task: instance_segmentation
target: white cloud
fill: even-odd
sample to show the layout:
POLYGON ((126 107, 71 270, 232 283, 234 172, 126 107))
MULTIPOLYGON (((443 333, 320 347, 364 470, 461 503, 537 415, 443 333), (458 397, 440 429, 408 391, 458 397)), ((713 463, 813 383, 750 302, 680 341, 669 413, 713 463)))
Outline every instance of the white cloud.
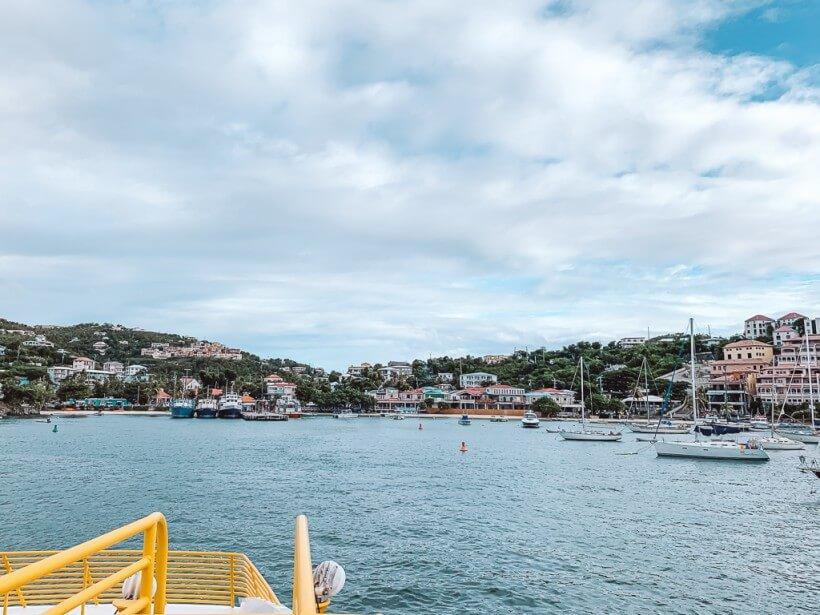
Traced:
POLYGON ((702 30, 761 3, 715 1, 452 3, 310 2, 287 6, 273 2, 178 3, 155 8, 65 1, 5 6, 0 10, 0 51, 11 60, 0 66, 0 273, 4 287, 16 289, 0 299, 0 310, 25 321, 119 320, 244 343, 262 354, 289 355, 339 366, 347 360, 445 352, 479 352, 562 342, 581 337, 625 335, 645 327, 677 328, 689 312, 718 327, 732 328, 749 312, 817 306, 820 251, 811 219, 818 207, 816 168, 820 168, 820 112, 813 70, 750 54, 729 57, 709 54, 697 43, 702 30))

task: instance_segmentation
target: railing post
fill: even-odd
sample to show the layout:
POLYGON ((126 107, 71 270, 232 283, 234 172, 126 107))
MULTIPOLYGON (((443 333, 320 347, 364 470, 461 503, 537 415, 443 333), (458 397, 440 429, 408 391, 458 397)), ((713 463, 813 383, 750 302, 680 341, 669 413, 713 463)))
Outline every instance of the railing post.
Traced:
POLYGON ((145 615, 151 615, 152 611, 151 605, 154 576, 156 552, 157 524, 155 523, 145 529, 144 536, 143 555, 148 561, 146 568, 142 570, 140 587, 139 598, 148 600, 147 606, 143 608, 140 612, 145 615))
POLYGON ((317 607, 314 590, 307 518, 303 515, 299 515, 296 520, 295 529, 294 552, 294 569, 292 603, 292 615, 318 615, 317 607))
POLYGON ((160 516, 157 522, 155 561, 155 575, 157 579, 157 588, 154 598, 154 615, 164 615, 166 606, 166 597, 167 575, 168 557, 169 551, 167 522, 164 516, 160 516))

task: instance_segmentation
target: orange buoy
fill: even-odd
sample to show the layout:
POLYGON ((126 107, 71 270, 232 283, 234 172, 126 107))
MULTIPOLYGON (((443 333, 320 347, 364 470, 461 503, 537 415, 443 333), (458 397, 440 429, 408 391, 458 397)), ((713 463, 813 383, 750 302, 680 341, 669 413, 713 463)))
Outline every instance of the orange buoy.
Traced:
POLYGON ((460 452, 464 453, 468 451, 467 445, 465 441, 462 441, 459 450, 460 452))

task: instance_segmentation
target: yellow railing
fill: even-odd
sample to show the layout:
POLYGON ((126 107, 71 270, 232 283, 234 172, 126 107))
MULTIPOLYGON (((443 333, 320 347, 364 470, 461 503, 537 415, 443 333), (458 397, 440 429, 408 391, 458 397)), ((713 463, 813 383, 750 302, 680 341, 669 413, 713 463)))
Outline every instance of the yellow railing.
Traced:
MULTIPOLYGON (((116 602, 120 615, 164 615, 166 603, 223 605, 232 608, 241 597, 254 597, 280 604, 276 595, 251 561, 242 553, 178 551, 168 551, 167 526, 163 514, 154 514, 64 551, 34 551, 0 552, 0 562, 6 574, 0 576, 0 593, 3 597, 3 615, 7 615, 9 606, 52 605, 42 615, 63 615, 78 607, 84 615, 85 605, 116 602), (139 596, 130 602, 121 599, 121 583, 137 572, 142 574, 139 596), (140 534, 144 534, 143 548, 139 550, 110 550, 109 547, 140 534), (152 603, 152 578, 157 582, 152 603)), ((296 520, 294 546, 293 615, 317 615, 320 611, 315 598, 307 519, 301 514, 296 520)))
POLYGON ((3 611, 5 615, 14 598, 21 607, 27 604, 54 604, 43 615, 63 615, 78 606, 83 610, 86 603, 98 600, 105 592, 121 585, 124 580, 138 572, 142 574, 138 598, 129 603, 120 615, 150 614, 154 578, 156 577, 156 590, 153 596, 153 612, 157 615, 163 614, 165 609, 168 550, 167 524, 162 513, 153 513, 144 518, 69 549, 48 554, 27 552, 37 559, 15 569, 18 557, 26 558, 27 553, 3 553, 3 563, 7 573, 0 578, 0 595, 3 595, 3 611), (142 550, 136 560, 121 566, 116 566, 105 576, 94 582, 89 559, 111 546, 132 538, 140 533, 144 534, 142 550), (40 590, 28 600, 29 584, 33 584, 40 590), (79 574, 79 583, 74 585, 71 578, 79 574))

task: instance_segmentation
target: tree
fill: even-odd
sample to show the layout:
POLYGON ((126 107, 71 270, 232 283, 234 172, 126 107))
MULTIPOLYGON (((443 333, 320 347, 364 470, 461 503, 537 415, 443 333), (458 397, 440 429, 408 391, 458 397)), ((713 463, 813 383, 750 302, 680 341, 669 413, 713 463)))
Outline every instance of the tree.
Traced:
POLYGON ((549 417, 557 415, 561 410, 561 406, 548 395, 545 395, 537 399, 532 403, 532 410, 539 413, 544 417, 549 417))
POLYGON ((64 401, 71 399, 83 399, 89 396, 91 389, 82 374, 69 377, 62 381, 57 390, 56 395, 59 400, 64 401))

